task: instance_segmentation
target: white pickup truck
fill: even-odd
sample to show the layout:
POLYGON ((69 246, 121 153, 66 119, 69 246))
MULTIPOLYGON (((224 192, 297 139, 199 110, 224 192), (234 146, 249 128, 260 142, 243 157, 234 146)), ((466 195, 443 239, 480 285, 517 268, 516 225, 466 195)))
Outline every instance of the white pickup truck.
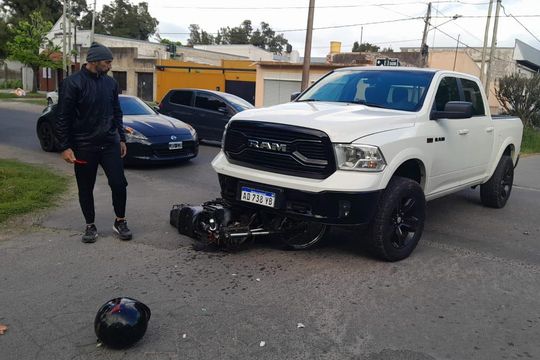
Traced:
POLYGON ((350 226, 367 225, 367 241, 376 255, 387 261, 396 261, 408 257, 417 245, 423 231, 427 201, 470 187, 480 186, 481 202, 488 207, 501 208, 507 202, 512 188, 513 172, 519 157, 522 134, 522 123, 519 118, 491 116, 482 85, 477 78, 466 74, 428 69, 360 67, 335 70, 319 80, 290 103, 242 112, 233 117, 226 128, 221 151, 211 164, 219 176, 222 196, 229 204, 280 219, 277 224, 267 220, 264 229, 277 228, 288 245, 297 249, 311 247, 322 239, 330 225, 350 226))

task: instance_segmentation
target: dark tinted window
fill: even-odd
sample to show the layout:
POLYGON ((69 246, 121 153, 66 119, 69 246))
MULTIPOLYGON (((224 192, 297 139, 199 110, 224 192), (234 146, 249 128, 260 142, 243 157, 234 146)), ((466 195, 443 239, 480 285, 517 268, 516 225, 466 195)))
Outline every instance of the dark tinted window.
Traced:
POLYGON ((195 106, 201 108, 214 111, 218 111, 219 108, 226 108, 226 105, 224 101, 213 95, 201 93, 198 93, 196 97, 195 104, 195 106))
POLYGON ((155 115, 155 112, 151 108, 138 98, 128 97, 119 97, 120 104, 123 115, 155 115))
POLYGON ((485 115, 485 110, 481 92, 477 83, 471 80, 465 79, 461 79, 462 87, 464 92, 465 100, 472 103, 473 107, 473 115, 485 115))
POLYGON ((175 91, 171 94, 170 98, 170 102, 176 104, 188 106, 191 106, 192 92, 190 91, 175 91))
POLYGON ((436 95, 435 102, 435 106, 437 111, 444 111, 445 106, 447 102, 452 101, 460 101, 459 89, 458 86, 457 79, 453 77, 446 77, 441 80, 436 95))

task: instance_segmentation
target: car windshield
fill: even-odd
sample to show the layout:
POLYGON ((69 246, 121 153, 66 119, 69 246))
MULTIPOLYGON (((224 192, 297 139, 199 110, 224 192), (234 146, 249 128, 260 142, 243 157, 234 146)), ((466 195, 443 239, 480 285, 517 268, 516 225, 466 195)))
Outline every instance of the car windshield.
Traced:
POLYGON ((141 100, 137 98, 133 97, 128 97, 120 96, 119 100, 123 115, 155 115, 155 112, 147 105, 141 100))
POLYGON ((408 111, 417 111, 422 107, 427 89, 430 85, 434 72, 418 71, 382 70, 344 70, 332 72, 322 79, 295 101, 322 101, 354 103, 374 107, 408 111))
POLYGON ((239 97, 233 95, 227 94, 222 94, 223 97, 227 100, 228 100, 231 105, 232 106, 239 112, 245 110, 255 108, 252 104, 245 100, 239 97))

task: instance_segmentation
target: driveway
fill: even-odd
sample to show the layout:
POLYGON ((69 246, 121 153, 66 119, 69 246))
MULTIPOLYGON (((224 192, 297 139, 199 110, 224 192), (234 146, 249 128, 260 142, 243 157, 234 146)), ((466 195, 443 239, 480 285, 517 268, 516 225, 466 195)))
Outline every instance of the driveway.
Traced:
MULTIPOLYGON (((95 191, 98 230, 101 236, 95 244, 81 244, 82 217, 73 187, 58 208, 13 220, 0 238, 0 323, 10 327, 0 338, 1 359, 415 359, 497 359, 540 358, 540 221, 540 155, 523 158, 518 166, 512 195, 505 209, 495 210, 480 206, 479 190, 468 190, 429 203, 425 234, 411 257, 398 263, 384 263, 370 257, 360 245, 364 235, 350 231, 332 230, 329 243, 322 248, 299 252, 283 251, 278 244, 260 241, 240 252, 195 252, 191 240, 179 235, 168 223, 169 210, 174 203, 199 203, 219 195, 218 181, 209 164, 220 148, 202 145, 199 157, 183 165, 145 169, 128 169, 128 218, 135 240, 122 242, 112 236, 113 213, 106 177, 100 172, 95 191), (131 349, 120 351, 97 347, 92 325, 96 311, 105 301, 118 296, 131 296, 149 305, 153 313, 146 336, 131 349)), ((71 168, 56 155, 41 152, 33 131, 40 108, 22 104, 0 103, 0 127, 0 149, 1 156, 39 163, 71 175, 71 168)))

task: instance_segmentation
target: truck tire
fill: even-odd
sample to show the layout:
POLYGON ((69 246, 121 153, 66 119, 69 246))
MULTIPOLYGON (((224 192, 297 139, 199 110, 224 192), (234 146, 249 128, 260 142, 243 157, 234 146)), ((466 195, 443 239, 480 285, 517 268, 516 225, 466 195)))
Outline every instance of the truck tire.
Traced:
POLYGON ((485 183, 480 186, 480 195, 483 205, 494 208, 500 208, 504 207, 510 195, 512 189, 514 173, 514 168, 512 160, 510 156, 504 154, 501 158, 491 178, 485 183))
POLYGON ((282 243, 290 250, 305 250, 314 247, 322 242, 329 230, 329 226, 320 223, 301 221, 286 219, 283 225, 284 233, 279 236, 282 243))
POLYGON ((384 191, 379 202, 375 215, 368 228, 369 240, 369 247, 375 255, 386 261, 398 261, 406 258, 410 255, 417 245, 423 231, 425 218, 425 211, 426 203, 423 191, 419 184, 413 180, 407 178, 397 177, 392 178, 387 187, 384 191))

